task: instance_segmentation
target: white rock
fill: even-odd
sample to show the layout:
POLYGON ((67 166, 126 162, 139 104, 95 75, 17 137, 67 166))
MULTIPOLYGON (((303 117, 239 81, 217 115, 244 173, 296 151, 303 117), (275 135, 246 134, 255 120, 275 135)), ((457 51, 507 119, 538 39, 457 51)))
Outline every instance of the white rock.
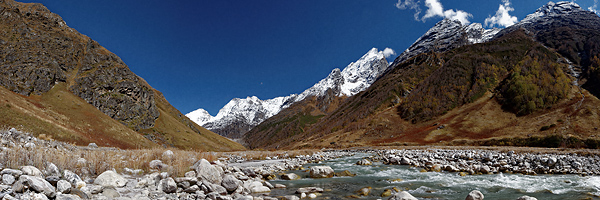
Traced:
POLYGON ((60 174, 61 174, 59 169, 55 164, 48 162, 46 167, 46 171, 45 171, 47 176, 60 176, 60 174))
POLYGON ((98 148, 98 145, 95 143, 89 143, 88 146, 90 148, 98 148))
POLYGON ((51 198, 55 197, 56 192, 54 187, 47 181, 39 177, 31 176, 27 175, 23 175, 21 176, 20 176, 18 181, 14 184, 13 185, 13 191, 19 192, 23 192, 28 188, 32 190, 40 193, 44 193, 46 196, 51 198))
POLYGON ((64 180, 59 180, 57 183, 57 192, 64 193, 69 193, 71 188, 71 184, 68 181, 64 180))
POLYGON ((163 160, 173 160, 174 158, 174 152, 170 150, 166 150, 168 151, 163 152, 162 157, 163 160))
POLYGON ((211 165, 207 160, 203 159, 199 160, 201 161, 196 162, 192 168, 196 171, 197 177, 201 180, 207 181, 213 184, 215 184, 220 185, 222 181, 222 171, 218 170, 215 166, 211 165))
POLYGON ((312 193, 308 195, 308 198, 312 199, 317 198, 317 195, 314 193, 312 193))
POLYGON ((123 187, 127 184, 127 180, 125 178, 114 171, 110 170, 108 170, 99 175, 94 181, 94 185, 95 184, 105 187, 123 187))
POLYGON ((81 198, 79 196, 70 194, 57 194, 55 200, 81 200, 81 198))
POLYGON ((528 196, 522 196, 517 199, 518 200, 537 200, 537 198, 528 196))
POLYGON ((26 175, 34 176, 42 178, 43 176, 42 172, 40 170, 33 166, 22 166, 20 170, 26 175))
POLYGON ((474 190, 470 192, 467 196, 465 200, 482 200, 484 199, 484 195, 479 191, 478 190, 474 190))
POLYGON ((171 193, 176 192, 177 188, 177 184, 175 182, 173 178, 169 177, 165 179, 164 179, 159 182, 159 184, 158 188, 162 191, 166 193, 171 193))
POLYGON ((314 166, 310 168, 310 177, 313 178, 328 178, 333 177, 334 173, 334 171, 331 167, 327 166, 314 166))
POLYGON ((15 181, 15 177, 10 174, 6 174, 2 175, 2 182, 6 185, 12 185, 15 181))
POLYGON ((388 200, 419 200, 413 196, 409 193, 405 191, 401 191, 403 192, 396 193, 389 198, 388 200))

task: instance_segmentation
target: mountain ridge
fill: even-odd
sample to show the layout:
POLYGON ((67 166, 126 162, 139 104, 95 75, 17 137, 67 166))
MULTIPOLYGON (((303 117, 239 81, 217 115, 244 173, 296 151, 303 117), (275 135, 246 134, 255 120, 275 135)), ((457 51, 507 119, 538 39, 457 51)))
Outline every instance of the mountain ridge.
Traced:
POLYGON ((272 99, 262 100, 255 96, 244 99, 234 98, 223 107, 216 116, 212 116, 207 112, 200 108, 185 115, 193 120, 198 124, 212 131, 231 138, 241 138, 245 132, 278 113, 282 110, 287 108, 292 104, 313 96, 320 97, 326 95, 329 90, 333 91, 333 95, 338 96, 351 96, 365 89, 381 75, 386 71, 389 65, 383 53, 376 48, 372 48, 358 60, 349 64, 342 71, 338 68, 333 69, 329 75, 301 93, 282 97, 277 97, 272 99))

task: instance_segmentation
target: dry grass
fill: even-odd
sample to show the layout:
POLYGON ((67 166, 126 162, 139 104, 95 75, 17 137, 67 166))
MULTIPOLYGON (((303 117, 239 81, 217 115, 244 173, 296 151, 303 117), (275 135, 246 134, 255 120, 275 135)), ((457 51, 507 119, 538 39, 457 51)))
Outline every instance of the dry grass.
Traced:
POLYGON ((61 170, 70 170, 84 177, 94 177, 107 170, 117 170, 118 172, 127 173, 125 168, 134 169, 142 169, 144 174, 155 171, 167 172, 174 176, 183 176, 185 172, 192 170, 190 167, 196 162, 201 159, 205 159, 209 161, 215 161, 221 158, 226 158, 234 156, 244 158, 249 160, 264 159, 267 157, 294 157, 298 155, 311 155, 319 150, 272 151, 249 151, 227 152, 205 152, 193 150, 183 150, 171 148, 168 149, 162 148, 131 150, 123 150, 115 148, 95 148, 79 147, 67 144, 55 143, 60 145, 38 145, 34 148, 17 147, 7 148, 0 153, 0 162, 4 168, 18 169, 22 166, 34 166, 41 170, 45 169, 48 163, 53 163, 61 170), (151 160, 160 160, 169 167, 163 168, 158 170, 154 169, 150 169, 149 164, 151 160), (163 157, 163 153, 168 150, 173 151, 173 157, 163 157))

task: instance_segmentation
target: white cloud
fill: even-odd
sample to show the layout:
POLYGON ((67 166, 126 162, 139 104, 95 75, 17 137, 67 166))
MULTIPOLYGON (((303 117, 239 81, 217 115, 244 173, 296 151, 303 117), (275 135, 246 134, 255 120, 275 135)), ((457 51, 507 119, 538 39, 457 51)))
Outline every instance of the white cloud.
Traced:
POLYGON ((598 1, 599 0, 594 0, 594 2, 593 6, 589 7, 588 6, 588 10, 593 12, 597 14, 600 14, 597 9, 598 1))
POLYGON ((389 48, 385 48, 382 52, 386 58, 389 58, 389 56, 394 55, 396 55, 396 53, 393 49, 389 48))
POLYGON ((472 14, 461 10, 453 10, 455 9, 444 10, 443 6, 439 0, 425 0, 425 6, 428 8, 425 13, 424 17, 419 17, 421 10, 420 5, 420 1, 410 0, 398 0, 398 2, 394 5, 399 9, 403 10, 407 9, 411 9, 415 11, 414 16, 415 20, 425 21, 430 18, 437 17, 442 17, 454 20, 458 20, 465 25, 470 23, 469 18, 472 18, 472 14))
POLYGON ((408 0, 402 1, 404 0, 398 0, 398 2, 394 5, 399 9, 403 10, 407 9, 411 9, 415 11, 415 12, 414 16, 415 20, 419 20, 419 16, 421 12, 421 8, 419 6, 420 1, 408 0))
POLYGON ((428 9, 422 19, 424 21, 427 19, 434 17, 443 17, 454 20, 459 20, 462 24, 466 24, 465 25, 470 23, 468 19, 472 17, 472 14, 466 12, 461 10, 456 11, 452 9, 446 10, 444 10, 443 6, 439 0, 426 0, 425 4, 428 9))
POLYGON ((509 0, 502 0, 503 4, 499 5, 499 8, 494 16, 489 16, 489 17, 485 19, 485 26, 492 27, 496 25, 504 27, 507 27, 512 25, 518 22, 518 20, 516 16, 512 16, 508 13, 515 10, 511 6, 511 4, 509 0))

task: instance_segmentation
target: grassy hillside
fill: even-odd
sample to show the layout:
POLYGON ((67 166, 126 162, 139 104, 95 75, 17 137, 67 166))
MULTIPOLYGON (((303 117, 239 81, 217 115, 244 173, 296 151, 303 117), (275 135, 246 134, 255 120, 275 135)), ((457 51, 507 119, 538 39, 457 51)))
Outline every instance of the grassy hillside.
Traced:
POLYGON ((192 122, 166 101, 163 95, 131 71, 121 59, 90 38, 67 26, 60 16, 51 12, 41 4, 26 4, 7 0, 0 2, 0 44, 4 47, 0 51, 0 59, 4 60, 0 68, 0 87, 2 106, 0 106, 0 126, 21 128, 34 134, 83 145, 93 141, 101 146, 114 146, 124 148, 151 148, 160 146, 211 151, 243 150, 243 146, 200 127, 192 122))

